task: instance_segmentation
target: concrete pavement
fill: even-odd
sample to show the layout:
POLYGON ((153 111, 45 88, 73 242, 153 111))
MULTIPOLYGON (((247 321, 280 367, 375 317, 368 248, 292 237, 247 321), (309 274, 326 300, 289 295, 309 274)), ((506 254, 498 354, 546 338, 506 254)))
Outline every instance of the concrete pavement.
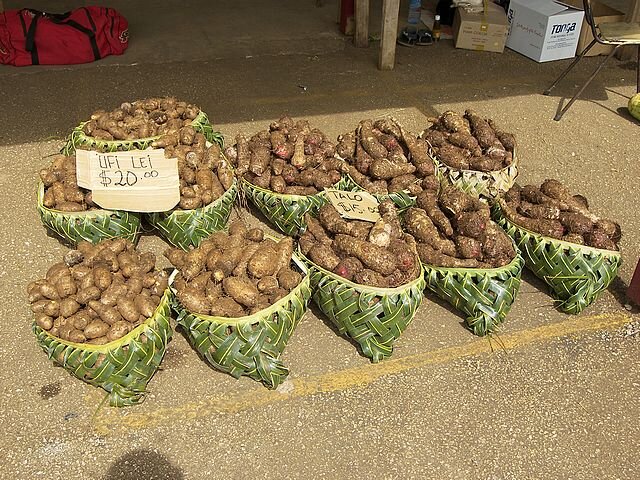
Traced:
MULTIPOLYGON (((279 54, 276 43, 255 43, 260 34, 276 42, 277 34, 253 29, 251 43, 227 41, 219 57, 207 49, 217 43, 215 19, 228 28, 243 18, 222 1, 215 15, 206 12, 194 25, 200 36, 207 27, 214 41, 188 51, 183 45, 147 61, 142 57, 173 35, 140 24, 142 46, 108 62, 68 68, 0 69, 0 158, 6 167, 0 175, 0 197, 6 206, 0 220, 0 272, 4 280, 0 308, 3 327, 0 339, 0 403, 6 435, 0 441, 0 478, 100 478, 104 479, 299 478, 568 479, 636 479, 638 467, 640 401, 638 315, 625 309, 624 291, 640 254, 640 200, 637 194, 639 126, 623 109, 634 90, 634 65, 613 61, 559 123, 551 120, 562 97, 539 95, 566 65, 565 61, 537 64, 508 50, 502 55, 456 50, 449 44, 398 50, 398 66, 392 73, 376 71, 376 47, 359 51, 335 34, 332 9, 318 16, 264 11, 263 18, 287 18, 301 53, 292 48, 279 54), (427 126, 427 117, 444 110, 473 107, 517 134, 523 184, 555 176, 588 197, 596 212, 617 219, 623 227, 622 255, 625 261, 615 285, 584 313, 574 318, 557 312, 543 284, 526 271, 519 295, 499 337, 478 339, 461 325, 462 317, 428 294, 415 319, 397 343, 392 360, 372 365, 312 307, 296 330, 282 358, 291 371, 289 380, 275 393, 248 379, 235 380, 206 366, 178 331, 171 343, 161 369, 149 384, 149 396, 142 406, 116 410, 101 405, 104 393, 53 367, 35 343, 24 286, 64 254, 65 247, 47 235, 36 214, 34 184, 37 171, 59 147, 66 132, 95 109, 113 107, 126 99, 170 93, 201 105, 229 141, 240 131, 255 132, 283 113, 306 118, 333 137, 355 126, 361 118, 393 114, 414 131, 427 126), (331 41, 322 45, 306 32, 323 33, 331 41)), ((598 59, 587 59, 556 93, 565 96, 594 68, 598 59)), ((144 235, 139 247, 161 253, 167 245, 155 235, 144 235)), ((255 212, 240 211, 251 222, 261 222, 255 212)), ((145 15, 136 14, 133 1, 130 12, 139 23, 145 15)), ((158 12, 160 24, 173 4, 158 12)), ((185 2, 187 10, 198 8, 199 2, 185 2)))

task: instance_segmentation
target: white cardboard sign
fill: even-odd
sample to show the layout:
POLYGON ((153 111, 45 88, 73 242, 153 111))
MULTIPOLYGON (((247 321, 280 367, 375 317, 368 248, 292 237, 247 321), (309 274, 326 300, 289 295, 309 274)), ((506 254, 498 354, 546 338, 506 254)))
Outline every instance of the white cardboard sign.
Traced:
POLYGON ((375 197, 368 193, 363 191, 353 192, 330 189, 326 189, 327 197, 330 202, 342 217, 351 219, 375 222, 381 218, 378 209, 378 202, 375 197))
POLYGON ((92 190, 92 199, 99 206, 106 209, 140 212, 162 212, 170 210, 179 202, 180 197, 177 158, 165 158, 163 149, 148 149, 123 152, 103 153, 84 150, 76 150, 76 167, 78 186, 92 190))

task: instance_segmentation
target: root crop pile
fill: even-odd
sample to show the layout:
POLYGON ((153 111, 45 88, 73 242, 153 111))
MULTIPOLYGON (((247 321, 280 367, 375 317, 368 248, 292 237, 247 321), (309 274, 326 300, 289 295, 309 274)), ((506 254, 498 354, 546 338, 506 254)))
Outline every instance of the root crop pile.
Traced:
POLYGON ((50 267, 44 278, 31 282, 27 288, 28 295, 37 325, 60 339, 76 343, 103 344, 119 339, 153 315, 167 286, 167 273, 155 271, 155 256, 152 252, 138 253, 130 241, 123 239, 112 239, 93 245, 87 242, 80 242, 76 250, 70 250, 62 261, 50 267))
MULTIPOLYGON (((166 144, 163 136, 156 142, 156 146, 165 148, 165 158, 177 158, 180 187, 180 201, 177 208, 188 210, 206 206, 221 196, 233 183, 233 171, 217 144, 207 146, 205 137, 191 126, 186 126, 181 129, 177 145, 166 144)), ((40 177, 45 187, 43 202, 45 207, 68 212, 76 212, 99 207, 93 203, 91 191, 77 186, 76 163, 75 156, 57 155, 48 168, 40 170, 40 177)))
POLYGON ((546 179, 539 188, 533 185, 526 185, 521 187, 517 184, 504 195, 503 210, 507 218, 514 223, 526 229, 550 237, 582 245, 609 250, 619 250, 618 246, 621 236, 621 230, 619 224, 611 220, 601 218, 590 211, 587 199, 580 195, 573 195, 560 181, 553 179, 546 179))
POLYGON ((246 135, 240 134, 236 137, 236 145, 227 149, 225 153, 235 166, 237 175, 254 185, 280 194, 299 195, 312 195, 339 182, 342 162, 334 157, 336 147, 320 130, 311 128, 308 121, 302 120, 295 122, 289 117, 285 116, 271 124, 268 130, 260 131, 247 140, 246 135))
POLYGON ((437 159, 452 168, 459 170, 473 170, 486 172, 500 170, 512 164, 513 160, 513 153, 516 145, 515 138, 512 134, 502 130, 490 119, 485 119, 471 109, 466 109, 464 116, 452 111, 446 111, 437 118, 430 119, 433 125, 422 133, 421 138, 429 142, 437 159))
POLYGON ((206 140, 203 134, 196 132, 192 126, 185 126, 179 132, 177 144, 167 144, 168 135, 162 137, 154 143, 157 147, 165 148, 165 158, 177 158, 180 184, 180 200, 178 207, 184 210, 188 210, 206 206, 221 196, 232 186, 234 176, 232 168, 217 144, 206 145, 206 140))
POLYGON ((420 268, 415 249, 415 242, 411 236, 402 232, 397 210, 392 202, 388 200, 381 203, 379 207, 381 218, 377 223, 343 219, 335 208, 329 203, 320 208, 317 218, 307 215, 307 230, 299 240, 302 253, 313 262, 323 268, 358 284, 386 288, 397 287, 413 280, 419 275, 420 268))
POLYGON ((89 121, 84 124, 83 131, 86 135, 101 140, 130 140, 141 139, 161 135, 174 134, 183 127, 190 124, 199 114, 200 108, 172 97, 150 98, 130 103, 128 102, 122 103, 120 107, 109 112, 98 110, 92 114, 89 121))
POLYGON ((93 203, 91 192, 77 185, 76 167, 75 156, 56 155, 49 167, 41 170, 39 174, 45 188, 43 203, 45 207, 67 212, 77 212, 87 210, 97 206, 93 203))
POLYGON ((405 129, 396 121, 389 119, 381 119, 376 121, 362 120, 355 131, 347 133, 338 137, 337 154, 349 164, 345 166, 346 171, 357 184, 370 193, 383 195, 393 192, 407 191, 414 196, 423 190, 434 190, 438 188, 438 182, 435 176, 435 167, 428 153, 427 144, 405 129))
POLYGON ((512 261, 516 254, 510 238, 499 226, 490 220, 490 211, 488 206, 479 200, 453 187, 447 187, 438 195, 432 192, 424 192, 417 197, 417 207, 408 209, 404 215, 404 229, 415 237, 419 256, 424 263, 435 266, 454 268, 493 268, 505 265, 512 261))
POLYGON ((230 225, 228 234, 224 232, 216 232, 201 243, 199 247, 186 252, 176 248, 168 249, 164 254, 179 271, 174 283, 180 303, 189 311, 196 314, 226 317, 240 317, 253 314, 270 306, 285 296, 301 282, 302 275, 290 267, 294 248, 293 238, 285 237, 277 241, 264 237, 264 231, 259 228, 248 229, 240 222, 235 222, 230 225))

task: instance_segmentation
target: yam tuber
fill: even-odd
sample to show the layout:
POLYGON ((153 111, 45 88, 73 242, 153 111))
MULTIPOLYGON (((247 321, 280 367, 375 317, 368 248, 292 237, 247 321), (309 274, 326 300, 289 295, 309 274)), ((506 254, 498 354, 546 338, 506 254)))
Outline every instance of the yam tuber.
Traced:
POLYGON ((424 210, 430 218, 434 224, 445 236, 450 237, 453 235, 453 229, 450 220, 440 209, 438 205, 438 197, 436 192, 424 190, 416 198, 416 206, 419 208, 424 210))
POLYGON ((255 278, 260 278, 273 275, 277 271, 279 258, 278 253, 273 245, 263 243, 250 258, 247 264, 247 270, 250 275, 255 278))
POLYGON ((292 270, 287 266, 283 267, 278 271, 277 276, 278 283, 280 287, 288 291, 293 290, 302 280, 302 275, 298 272, 292 270))
POLYGON ((470 212, 461 212, 454 217, 456 228, 459 234, 473 238, 479 238, 484 232, 490 220, 480 211, 474 211, 470 212))
POLYGON ((376 271, 369 269, 364 269, 355 273, 353 277, 353 281, 359 284, 381 288, 388 288, 389 284, 388 280, 380 273, 376 271))
POLYGON ((317 243, 309 250, 308 255, 312 262, 329 271, 333 271, 339 263, 340 259, 330 246, 321 243, 317 243))
POLYGON ((353 158, 355 154, 356 144, 356 139, 354 133, 349 133, 345 134, 338 137, 338 144, 336 148, 336 152, 340 157, 344 159, 349 158, 353 158))
POLYGON ((241 305, 231 298, 229 297, 221 297, 214 300, 211 304, 210 309, 210 313, 212 316, 227 317, 235 318, 245 316, 245 311, 242 305, 241 305))
POLYGON ((474 238, 461 235, 457 235, 453 238, 456 245, 457 257, 464 259, 473 259, 482 260, 483 248, 482 242, 474 238))
POLYGON ((223 280, 223 288, 226 294, 233 298, 237 303, 249 307, 256 306, 259 295, 257 288, 248 279, 240 277, 228 277, 223 280))
POLYGON ((445 251, 452 255, 454 255, 455 247, 452 241, 441 238, 434 224, 425 211, 417 208, 410 208, 405 212, 404 221, 405 227, 408 232, 415 237, 418 242, 424 242, 430 244, 436 249, 445 251))
MULTIPOLYGON (((334 237, 335 248, 349 256, 353 256, 359 259, 366 267, 383 275, 389 275, 397 268, 396 259, 390 252, 383 248, 360 239, 346 235, 339 234, 334 237)), ((331 270, 335 269, 336 264, 331 270)))
POLYGON ((360 272, 364 269, 362 262, 355 257, 344 257, 333 270, 333 272, 349 280, 353 280, 356 274, 360 272))
POLYGON ((398 176, 415 172, 416 168, 415 166, 409 163, 405 164, 397 164, 385 159, 373 160, 369 169, 370 173, 373 178, 387 180, 398 176))
POLYGON ((387 158, 388 152, 386 148, 380 143, 373 133, 373 123, 369 120, 360 121, 359 134, 359 141, 363 148, 374 160, 378 160, 387 158))
POLYGON ((423 263, 436 266, 451 268, 481 268, 481 262, 475 259, 462 259, 442 253, 441 251, 436 250, 430 245, 422 243, 418 243, 417 246, 418 255, 423 263))
POLYGON ((615 222, 600 218, 588 210, 588 202, 582 195, 573 195, 560 181, 553 179, 546 179, 539 188, 533 185, 526 185, 522 187, 515 185, 505 198, 501 205, 504 214, 513 222, 525 228, 544 235, 578 244, 583 244, 597 248, 616 250, 621 234, 620 226, 615 222), (556 223, 548 223, 544 217, 552 217, 556 223))

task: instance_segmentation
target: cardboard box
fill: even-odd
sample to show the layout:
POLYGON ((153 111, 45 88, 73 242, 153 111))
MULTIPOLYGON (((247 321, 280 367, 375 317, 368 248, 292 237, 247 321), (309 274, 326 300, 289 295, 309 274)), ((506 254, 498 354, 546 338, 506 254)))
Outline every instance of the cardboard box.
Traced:
POLYGON ((573 57, 575 55, 581 27, 584 16, 584 11, 573 9, 550 0, 511 0, 508 13, 509 29, 506 46, 538 62, 543 62, 573 57))
MULTIPOLYGON (((625 14, 607 5, 592 0, 591 4, 596 25, 605 23, 620 22, 625 22, 625 14)), ((577 47, 576 54, 578 54, 587 47, 594 38, 592 34, 591 29, 585 18, 583 21, 580 35, 577 47)), ((587 56, 608 55, 614 47, 596 43, 588 53, 587 56)), ((576 9, 583 10, 583 0, 563 0, 560 2, 576 9)))
POLYGON ((493 3, 488 3, 487 8, 484 13, 468 13, 462 8, 457 8, 455 15, 453 27, 453 35, 455 48, 503 53, 508 32, 508 23, 504 9, 493 3))

